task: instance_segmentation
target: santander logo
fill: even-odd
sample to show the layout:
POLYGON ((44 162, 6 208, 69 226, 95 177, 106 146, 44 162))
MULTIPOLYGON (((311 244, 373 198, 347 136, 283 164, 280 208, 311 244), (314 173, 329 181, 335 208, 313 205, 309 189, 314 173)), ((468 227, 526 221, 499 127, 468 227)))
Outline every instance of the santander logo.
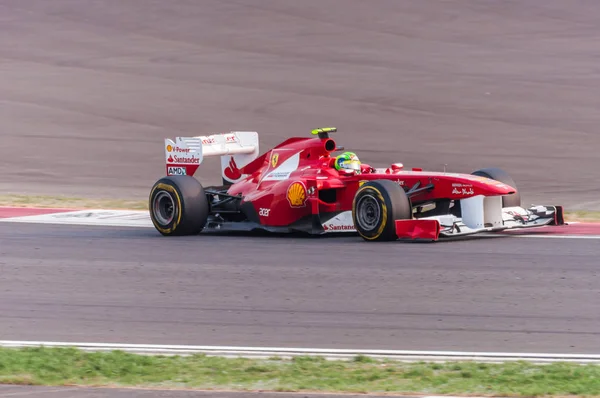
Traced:
POLYGON ((323 229, 326 231, 352 231, 356 228, 352 225, 337 225, 333 224, 329 223, 331 224, 323 224, 323 229))
POLYGON ((357 230, 355 229, 351 211, 346 211, 337 215, 331 219, 321 225, 325 233, 332 232, 330 233, 338 232, 354 232, 357 230))
POLYGON ((224 175, 230 180, 235 181, 241 178, 242 174, 238 168, 233 156, 232 156, 230 160, 229 165, 228 167, 224 169, 224 175))

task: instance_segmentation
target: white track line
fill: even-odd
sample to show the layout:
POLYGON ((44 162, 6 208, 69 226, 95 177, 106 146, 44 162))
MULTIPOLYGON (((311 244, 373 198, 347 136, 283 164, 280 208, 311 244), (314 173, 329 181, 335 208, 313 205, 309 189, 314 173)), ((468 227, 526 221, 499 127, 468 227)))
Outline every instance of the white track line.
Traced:
MULTIPOLYGON (((148 211, 88 209, 69 212, 43 214, 39 215, 19 216, 0 219, 1 222, 65 225, 100 226, 109 227, 122 227, 153 228, 153 226, 148 211)), ((600 235, 561 235, 513 234, 481 233, 472 236, 475 237, 507 237, 549 239, 600 239, 600 235)))
MULTIPOLYGON (((24 391, 10 392, 4 392, 0 389, 0 397, 17 396, 25 396, 30 395, 30 396, 43 394, 47 394, 59 392, 64 393, 70 391, 69 388, 63 388, 58 388, 50 390, 49 389, 45 390, 40 389, 36 389, 24 391)), ((14 386, 18 388, 22 388, 24 386, 14 386)), ((422 398, 427 398, 426 396, 422 398)), ((445 398, 450 398, 449 396, 445 398)))
POLYGON ((530 235, 509 235, 516 238, 528 238, 549 239, 600 239, 600 235, 537 235, 534 234, 530 235))
POLYGON ((350 359, 358 355, 363 355, 376 358, 384 358, 408 361, 447 361, 464 360, 486 362, 499 362, 524 360, 541 363, 556 362, 600 363, 600 354, 567 354, 533 353, 472 352, 450 351, 417 351, 395 350, 352 349, 289 348, 285 347, 242 347, 220 346, 166 345, 103 343, 61 342, 27 341, 0 341, 0 346, 10 348, 35 347, 74 347, 88 351, 105 351, 120 350, 132 353, 137 353, 151 355, 165 354, 176 355, 188 355, 201 353, 214 356, 257 357, 265 358, 275 356, 285 357, 302 356, 323 356, 329 359, 350 359))
POLYGON ((0 219, 0 222, 25 223, 41 224, 99 226, 122 227, 134 227, 153 228, 153 226, 148 211, 111 210, 93 209, 68 212, 54 213, 24 216, 19 216, 0 219))

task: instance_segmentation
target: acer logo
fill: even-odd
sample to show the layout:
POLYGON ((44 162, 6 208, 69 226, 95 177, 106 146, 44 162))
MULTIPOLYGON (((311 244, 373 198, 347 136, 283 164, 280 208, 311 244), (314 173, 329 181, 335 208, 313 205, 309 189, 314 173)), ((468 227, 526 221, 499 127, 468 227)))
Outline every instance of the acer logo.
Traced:
POLYGON ((270 213, 271 209, 267 208, 260 208, 259 211, 259 216, 266 217, 268 217, 270 213))

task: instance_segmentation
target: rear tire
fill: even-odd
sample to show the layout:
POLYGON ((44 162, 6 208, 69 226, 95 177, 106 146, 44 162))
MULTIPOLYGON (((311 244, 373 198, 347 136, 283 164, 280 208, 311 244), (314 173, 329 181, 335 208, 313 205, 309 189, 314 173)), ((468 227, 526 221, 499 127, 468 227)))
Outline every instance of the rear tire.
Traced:
POLYGON ((498 168, 485 168, 476 171, 470 174, 485 177, 501 182, 515 188, 516 192, 510 195, 506 195, 502 197, 502 207, 521 207, 521 199, 520 194, 514 181, 510 176, 510 175, 503 170, 498 168))
POLYGON ((392 241, 397 239, 395 224, 395 219, 412 219, 412 207, 409 199, 402 187, 393 181, 387 180, 375 180, 364 183, 357 191, 353 203, 352 212, 353 222, 356 229, 359 234, 364 240, 371 241, 392 241))
POLYGON ((207 221, 209 213, 209 206, 208 199, 201 184, 193 176, 168 176, 157 181, 152 188, 149 199, 149 211, 152 222, 156 229, 164 236, 174 236, 195 235, 201 232, 207 221))

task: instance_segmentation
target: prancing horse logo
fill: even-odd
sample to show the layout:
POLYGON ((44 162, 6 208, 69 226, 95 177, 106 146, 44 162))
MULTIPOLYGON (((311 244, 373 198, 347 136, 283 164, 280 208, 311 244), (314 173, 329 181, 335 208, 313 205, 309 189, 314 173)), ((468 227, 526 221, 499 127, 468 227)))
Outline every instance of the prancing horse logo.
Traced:
POLYGON ((271 165, 274 169, 275 168, 278 162, 279 154, 275 153, 273 153, 271 159, 271 165))

